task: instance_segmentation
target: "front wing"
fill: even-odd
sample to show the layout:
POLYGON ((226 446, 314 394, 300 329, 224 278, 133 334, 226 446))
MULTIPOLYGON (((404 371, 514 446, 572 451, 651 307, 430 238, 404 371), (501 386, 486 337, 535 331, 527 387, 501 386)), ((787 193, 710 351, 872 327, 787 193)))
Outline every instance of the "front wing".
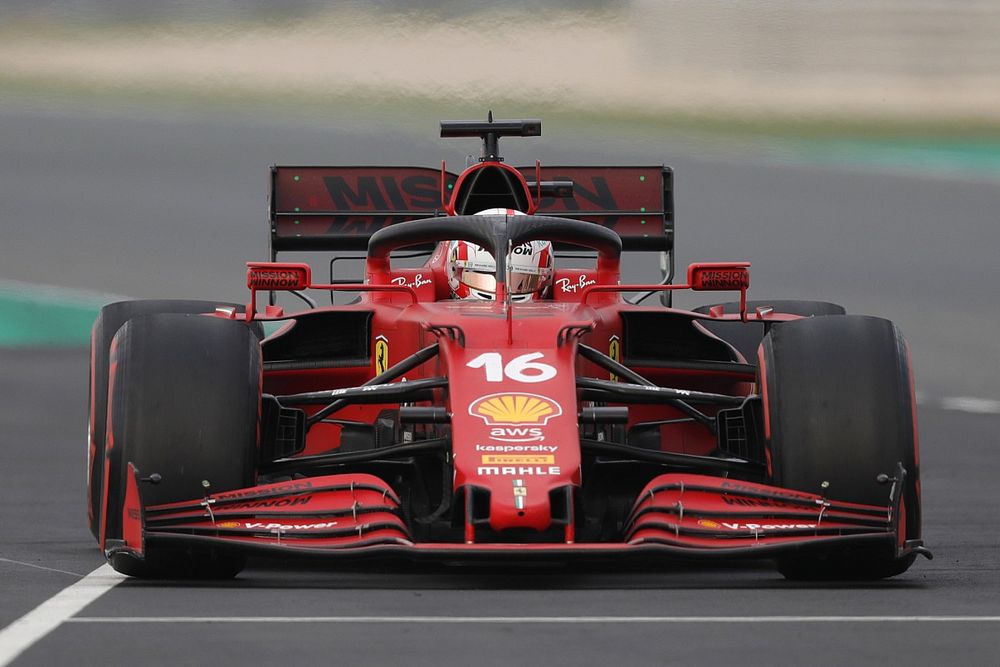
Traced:
POLYGON ((882 547, 900 559, 915 551, 930 555, 919 540, 903 541, 900 523, 900 496, 905 470, 898 464, 895 477, 887 479, 887 506, 862 505, 828 500, 818 495, 748 482, 694 474, 662 474, 651 481, 633 505, 620 542, 586 543, 429 543, 412 541, 395 492, 379 478, 368 474, 342 474, 322 476, 209 495, 197 500, 144 507, 139 474, 130 464, 123 514, 123 540, 108 541, 104 548, 109 559, 143 559, 147 548, 214 547, 251 555, 335 560, 373 558, 462 561, 589 560, 634 558, 768 558, 804 549, 833 549, 859 546, 882 547))

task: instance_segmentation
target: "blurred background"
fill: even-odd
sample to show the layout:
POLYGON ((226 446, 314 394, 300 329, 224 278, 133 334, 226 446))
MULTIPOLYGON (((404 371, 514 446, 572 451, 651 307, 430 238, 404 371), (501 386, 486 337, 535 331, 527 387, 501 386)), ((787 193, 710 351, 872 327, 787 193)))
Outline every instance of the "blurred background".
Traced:
POLYGON ((896 139, 915 138, 974 138, 980 131, 996 141, 1000 104, 1000 7, 991 0, 757 0, 743 3, 718 0, 566 0, 526 1, 392 0, 329 2, 306 0, 258 1, 4 0, 1 57, 4 92, 115 95, 121 104, 152 100, 262 106, 329 117, 335 105, 390 106, 379 119, 421 118, 413 104, 435 105, 445 98, 465 112, 504 102, 541 109, 712 131, 725 130, 793 137, 896 139))
POLYGON ((985 410, 1000 406, 1000 348, 994 286, 1000 278, 1000 4, 992 0, 755 0, 547 0, 472 1, 0 0, 0 343, 22 346, 83 344, 98 306, 119 296, 245 299, 242 262, 267 256, 267 173, 271 163, 461 165, 477 145, 436 138, 438 119, 537 116, 544 121, 541 139, 507 139, 502 147, 510 162, 665 163, 677 168, 677 261, 747 259, 753 262, 752 298, 814 298, 843 303, 852 312, 879 314, 899 322, 913 345, 920 385, 933 396, 975 398, 985 410))

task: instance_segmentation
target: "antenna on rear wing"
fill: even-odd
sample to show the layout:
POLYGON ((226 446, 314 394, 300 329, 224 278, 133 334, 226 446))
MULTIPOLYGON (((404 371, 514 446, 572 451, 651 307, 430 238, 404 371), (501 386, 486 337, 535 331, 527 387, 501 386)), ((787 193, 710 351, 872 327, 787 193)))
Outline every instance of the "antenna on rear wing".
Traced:
POLYGON ((479 162, 487 161, 498 162, 503 161, 498 152, 498 139, 503 136, 519 136, 524 137, 541 135, 541 119, 494 120, 492 111, 488 111, 487 122, 477 121, 445 120, 440 122, 440 136, 444 138, 453 137, 463 137, 480 136, 484 142, 479 162))

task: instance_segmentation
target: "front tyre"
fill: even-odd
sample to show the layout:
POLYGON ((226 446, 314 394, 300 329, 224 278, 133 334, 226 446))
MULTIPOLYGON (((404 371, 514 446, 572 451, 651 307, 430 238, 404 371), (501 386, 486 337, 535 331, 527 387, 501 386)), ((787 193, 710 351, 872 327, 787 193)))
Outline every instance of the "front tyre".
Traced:
MULTIPOLYGON (((920 537, 919 461, 914 401, 908 350, 899 330, 888 320, 867 316, 833 315, 782 323, 765 336, 759 351, 759 376, 771 432, 767 442, 770 454, 772 483, 781 487, 823 494, 832 500, 886 506, 890 487, 875 482, 878 474, 892 474, 900 461, 906 471, 901 507, 900 530, 906 540, 920 537), (830 485, 821 492, 824 481, 830 485)), ((789 579, 875 579, 899 575, 912 564, 915 554, 897 560, 890 544, 883 549, 867 547, 823 552, 805 552, 779 560, 779 571, 789 579)))
MULTIPOLYGON (((104 473, 109 366, 109 357, 112 340, 120 328, 131 318, 160 313, 211 313, 221 306, 243 310, 244 306, 212 301, 169 299, 152 299, 148 300, 131 300, 112 303, 102 307, 93 327, 91 337, 89 422, 88 449, 88 522, 93 535, 99 539, 102 516, 101 486, 104 473)), ((263 330, 259 322, 253 322, 250 326, 258 338, 263 338, 263 330)))
MULTIPOLYGON (((144 484, 141 490, 144 506, 201 498, 204 493, 203 480, 208 480, 212 494, 254 485, 261 393, 262 361, 259 341, 254 331, 244 323, 204 315, 158 314, 129 319, 115 335, 111 348, 107 464, 107 539, 120 538, 125 481, 130 461, 145 476, 160 474, 159 484, 144 484)), ((148 550, 144 561, 123 554, 112 559, 114 568, 133 577, 222 578, 235 576, 242 568, 245 559, 216 550, 148 550)))

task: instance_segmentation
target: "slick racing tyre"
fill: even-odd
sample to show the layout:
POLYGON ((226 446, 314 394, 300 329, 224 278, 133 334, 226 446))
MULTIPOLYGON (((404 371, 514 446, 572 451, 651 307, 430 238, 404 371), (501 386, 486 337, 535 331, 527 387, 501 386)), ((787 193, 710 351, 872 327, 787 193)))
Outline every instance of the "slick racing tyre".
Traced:
MULTIPOLYGON (((729 343, 739 351, 751 365, 756 365, 758 346, 764 336, 764 325, 756 322, 722 322, 699 320, 698 323, 720 338, 729 343)), ((842 315, 846 312, 843 306, 832 303, 817 301, 783 300, 773 300, 769 301, 747 301, 747 311, 752 314, 758 306, 772 306, 775 311, 808 317, 809 316, 842 315)), ((693 312, 707 314, 711 308, 721 304, 725 314, 739 313, 739 302, 727 302, 696 307, 693 312)))
MULTIPOLYGON (((762 366, 757 371, 771 432, 767 442, 771 464, 771 480, 776 486, 820 494, 832 500, 888 507, 890 486, 875 481, 880 474, 892 476, 899 462, 906 471, 899 522, 901 539, 917 539, 920 535, 919 460, 911 373, 907 347, 896 326, 886 319, 862 316, 832 315, 785 323, 772 329, 762 342, 762 366)), ((878 579, 902 573, 913 563, 915 553, 897 560, 893 545, 842 548, 825 552, 804 551, 778 561, 779 571, 789 579, 878 579)))
MULTIPOLYGON (((131 318, 156 313, 210 313, 220 306, 236 307, 242 311, 243 306, 212 301, 184 300, 131 300, 109 304, 103 307, 94 325, 91 338, 88 455, 88 521, 93 535, 99 539, 101 519, 101 488, 104 471, 104 455, 106 432, 108 373, 108 357, 112 339, 122 325, 131 318)), ((260 323, 256 322, 251 325, 257 337, 264 338, 260 323)))
MULTIPOLYGON (((254 485, 261 393, 262 360, 259 339, 245 323, 200 315, 158 314, 128 319, 112 341, 108 452, 107 539, 120 539, 126 476, 131 462, 143 477, 158 474, 159 483, 143 483, 140 492, 144 506, 201 498, 204 494, 203 479, 213 494, 254 485)), ((113 567, 124 574, 140 577, 229 578, 240 572, 246 559, 210 549, 189 550, 147 548, 144 561, 120 552, 112 560, 113 567)))

